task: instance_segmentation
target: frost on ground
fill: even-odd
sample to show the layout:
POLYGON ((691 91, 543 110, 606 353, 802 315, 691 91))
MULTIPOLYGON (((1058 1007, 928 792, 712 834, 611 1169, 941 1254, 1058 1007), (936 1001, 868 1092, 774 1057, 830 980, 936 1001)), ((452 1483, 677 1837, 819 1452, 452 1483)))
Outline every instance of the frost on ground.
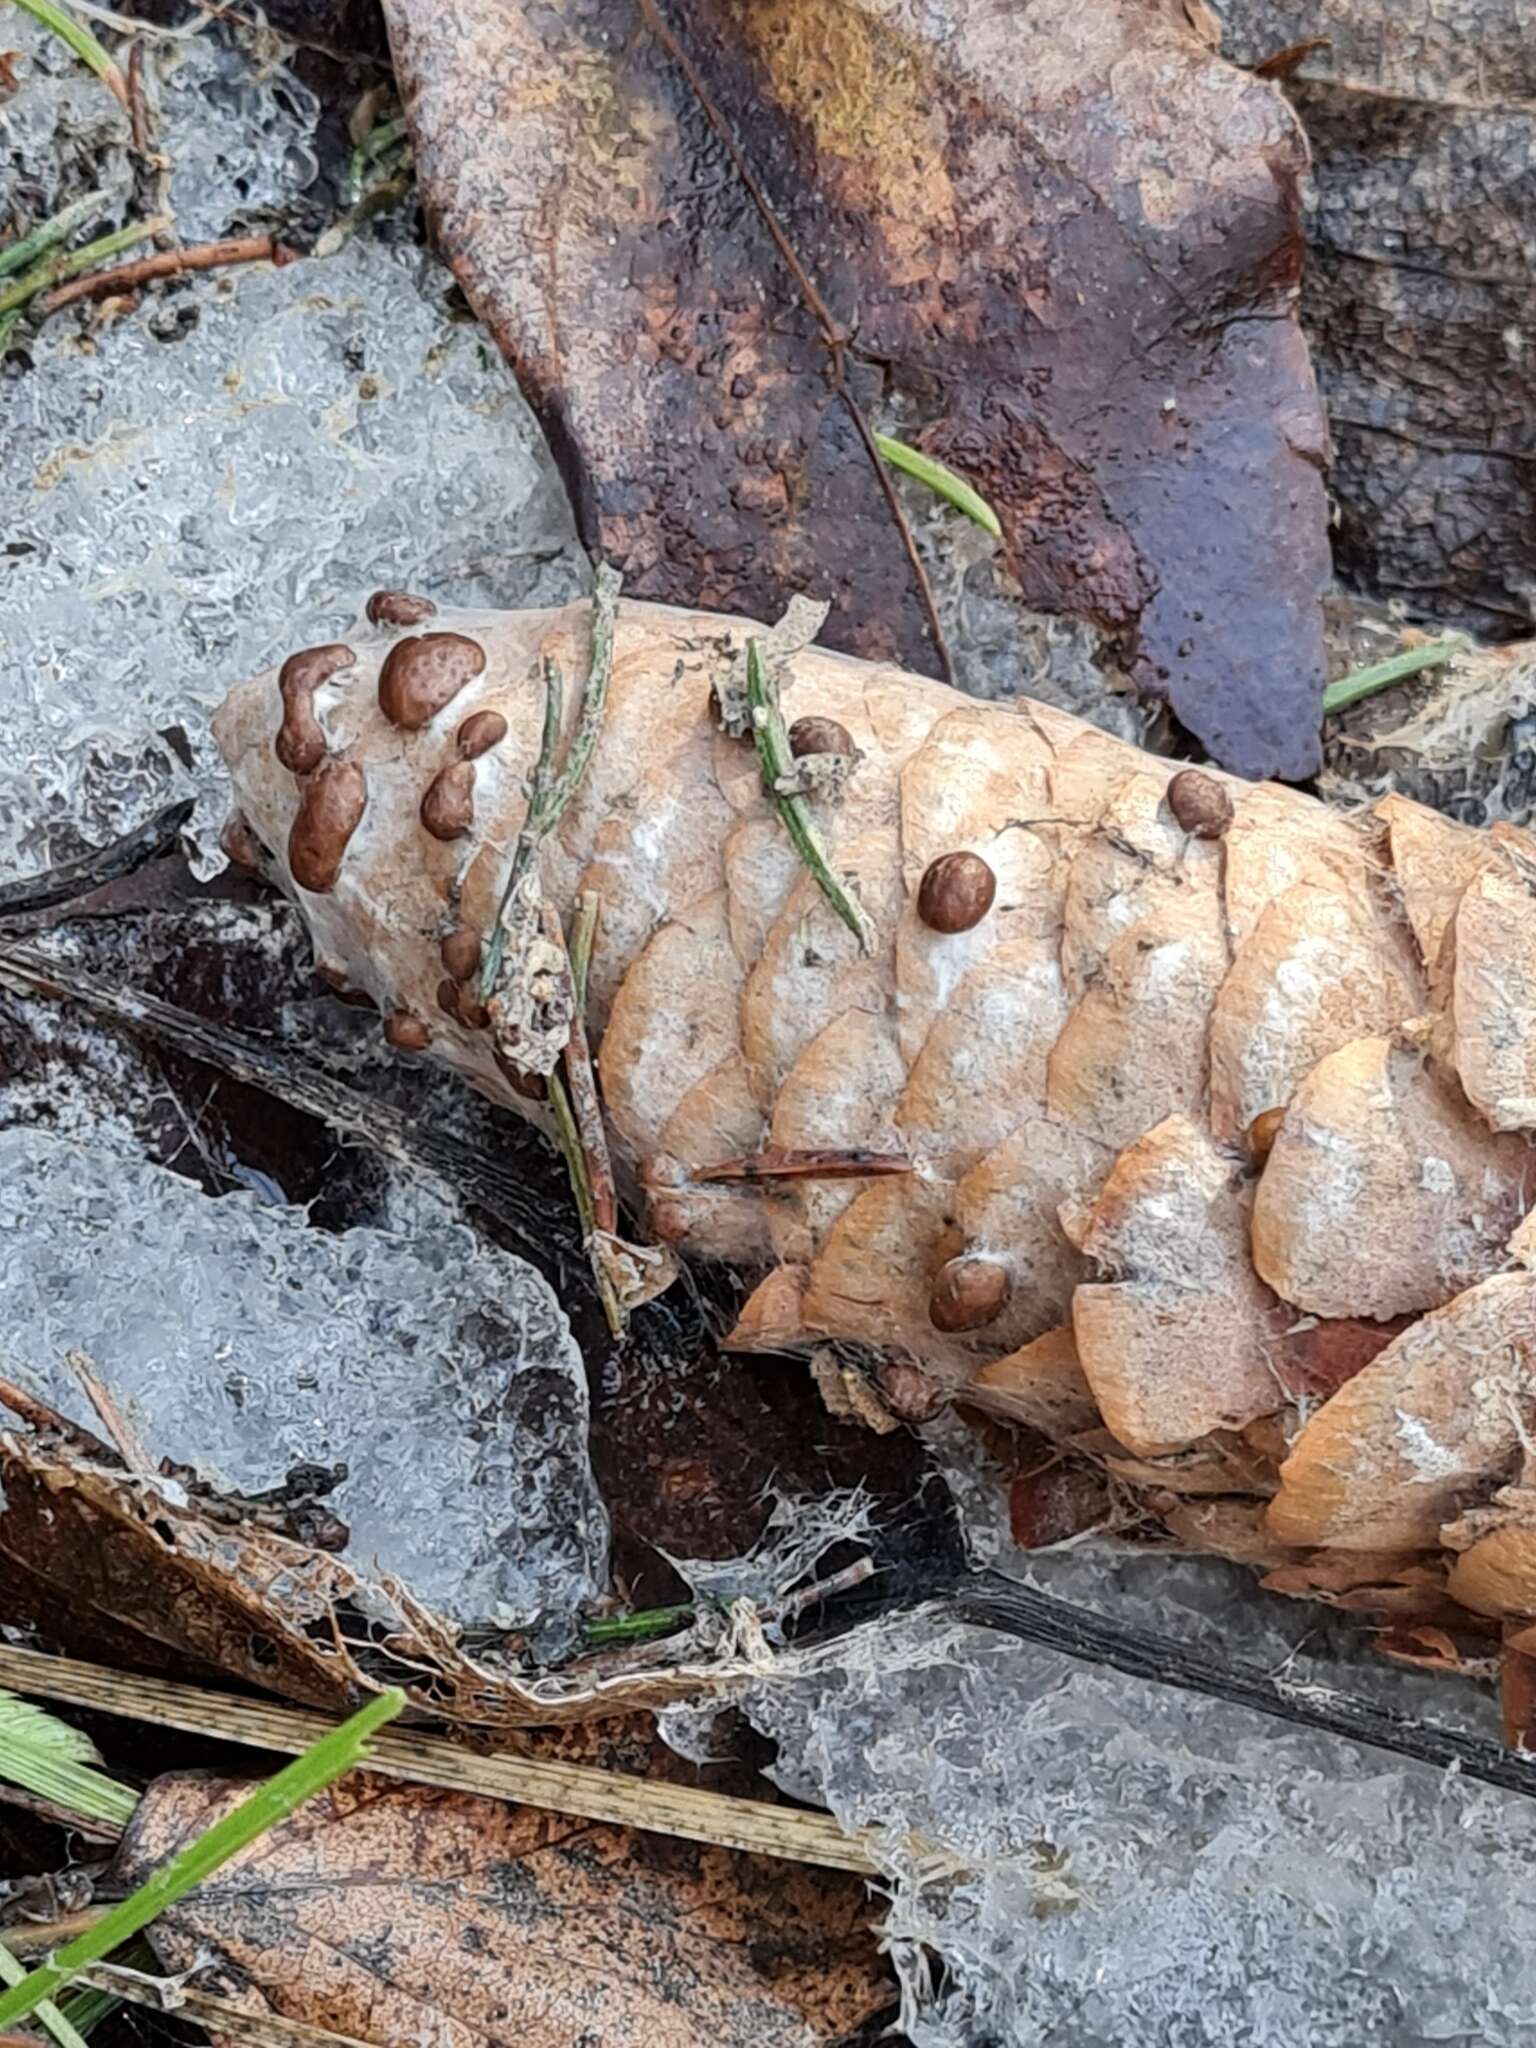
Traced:
MULTIPOLYGON (((938 1607, 876 1622, 798 1658, 746 1701, 749 1720, 780 1745, 775 1777, 796 1796, 829 1805, 849 1830, 869 1829, 892 1896, 884 1930, 904 1983, 906 2029, 915 2048, 1232 2048, 1427 2048, 1430 2043, 1526 2044, 1536 2020, 1536 1804, 1235 1707, 1090 1668, 988 1631, 949 1624, 938 1607)), ((1262 1596, 1238 1569, 1090 1544, 1025 1559, 998 1537, 995 1490, 970 1497, 965 1516, 979 1556, 1046 1592, 1203 1649, 1377 1696, 1429 1718, 1495 1733, 1487 1698, 1362 1656, 1357 1639, 1317 1607, 1262 1596)))
MULTIPOLYGON (((1133 2041, 1144 2048, 1408 2048, 1453 2041, 1514 2048, 1536 2028, 1536 1816, 1530 1802, 1232 1708, 1083 1667, 981 1630, 948 1629, 931 1610, 864 1631, 820 1653, 794 1682, 757 1688, 749 1718, 782 1746, 777 1778, 798 1796, 830 1804, 847 1828, 872 1828, 893 1897, 885 1928, 908 1994, 905 2025, 915 2048, 1096 2048, 1133 2041)), ((1183 1605, 1161 1559, 1114 1586, 1116 1613, 1145 1627, 1180 1628, 1183 1605)), ((1256 1596, 1232 1574, 1225 1599, 1223 1647, 1243 1655, 1256 1596)), ((1204 1598, 1220 1574, 1200 1570, 1204 1598)))
POLYGON ((554 1294, 532 1268, 450 1223, 406 1233, 356 1227, 336 1235, 311 1228, 304 1210, 241 1193, 212 1199, 182 1177, 115 1152, 36 1130, 0 1131, 0 1299, 4 1299, 6 1369, 74 1419, 101 1431, 65 1356, 86 1351, 150 1454, 190 1465, 218 1486, 255 1494, 280 1485, 295 1464, 348 1465, 328 1502, 350 1527, 349 1561, 404 1578, 420 1597, 457 1620, 515 1627, 546 1611, 565 1613, 605 1589, 605 1522, 586 1455, 587 1395, 581 1358, 554 1294))
MULTIPOLYGON (((225 799, 206 719, 232 682, 307 644, 346 636, 369 589, 407 583, 454 603, 513 605, 568 600, 585 574, 555 470, 510 374, 470 319, 453 315, 449 274, 420 248, 360 233, 329 257, 209 275, 93 331, 74 309, 52 317, 0 370, 0 435, 8 487, 0 520, 0 673, 10 720, 0 775, 0 873, 43 863, 127 830, 159 803, 196 791, 198 841, 210 872, 225 799)), ((274 58, 263 65, 215 31, 149 46, 181 239, 218 235, 301 200, 314 179, 318 101, 274 58)), ((94 78, 24 16, 11 14, 6 41, 22 51, 16 94, 0 108, 0 188, 21 192, 38 218, 89 189, 104 192, 103 228, 124 217, 127 176, 120 114, 94 78)))

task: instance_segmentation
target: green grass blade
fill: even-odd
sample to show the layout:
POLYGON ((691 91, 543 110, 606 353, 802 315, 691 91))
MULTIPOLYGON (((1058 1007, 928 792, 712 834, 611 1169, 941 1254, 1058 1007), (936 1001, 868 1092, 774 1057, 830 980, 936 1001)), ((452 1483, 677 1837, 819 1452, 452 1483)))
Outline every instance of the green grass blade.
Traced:
POLYGON ((125 1826, 138 1806, 139 1794, 93 1767, 101 1760, 87 1737, 41 1708, 0 1689, 0 1777, 75 1815, 125 1826))
POLYGON ((1457 634, 1436 640, 1376 663, 1354 669, 1326 689, 1321 702, 1324 717, 1334 715, 1399 681, 1430 668, 1447 664, 1468 645, 1466 636, 1457 634))
POLYGON ((24 235, 0 250, 0 276, 8 275, 26 266, 69 238, 82 223, 94 213, 103 210, 107 202, 98 194, 91 194, 74 202, 24 235))
POLYGON ((60 40, 100 78, 125 110, 128 106, 128 94, 125 80, 114 60, 92 33, 54 0, 14 0, 16 4, 60 40))
MULTIPOLYGON (((39 2022, 59 2048, 86 2048, 86 2043, 74 2024, 47 1998, 38 2001, 33 2009, 39 2022)), ((0 1943, 0 1978, 7 1986, 21 1986, 27 1979, 27 1972, 4 1945, 0 1943)))
POLYGON ((988 502, 962 478, 942 463, 893 437, 877 433, 874 437, 881 456, 894 468, 914 478, 963 513, 993 538, 1001 541, 1002 531, 998 516, 988 502))
POLYGON ((109 2015, 120 2008, 123 2002, 116 1994, 102 1989, 89 1987, 67 1998, 59 2009, 62 2016, 79 2034, 86 2035, 109 2015))
POLYGON ((149 1925, 156 1917, 307 1801, 353 1768, 364 1754, 368 1736, 399 1713, 406 1704, 404 1692, 397 1688, 387 1691, 323 1737, 224 1816, 92 1926, 0 1996, 0 2027, 14 2026, 59 1992, 78 1970, 96 1962, 149 1925))

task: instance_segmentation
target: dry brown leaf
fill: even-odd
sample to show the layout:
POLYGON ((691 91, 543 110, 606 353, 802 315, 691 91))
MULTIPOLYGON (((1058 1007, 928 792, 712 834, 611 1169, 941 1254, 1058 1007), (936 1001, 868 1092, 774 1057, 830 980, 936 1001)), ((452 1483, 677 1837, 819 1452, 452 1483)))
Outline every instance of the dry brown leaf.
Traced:
POLYGON ((454 1630, 393 1579, 366 1580, 342 1559, 264 1529, 215 1518, 216 1502, 168 1498, 155 1481, 109 1470, 55 1434, 0 1430, 0 1619, 40 1626, 67 1646, 197 1678, 215 1671, 308 1705, 341 1708, 386 1684, 402 1684, 413 1699, 457 1723, 494 1727, 541 1725, 664 1703, 728 1675, 727 1668, 681 1667, 604 1675, 599 1664, 523 1684, 514 1668, 490 1666, 466 1654, 454 1630))
POLYGON ((863 414, 876 408, 983 491, 1003 523, 1006 562, 1030 605, 1092 619, 1120 645, 1137 684, 1169 701, 1215 756, 1239 772, 1299 777, 1315 770, 1323 649, 1319 594, 1328 574, 1321 411, 1294 311, 1304 141, 1281 93, 1222 62, 1176 0, 751 0, 593 0, 575 13, 522 0, 385 0, 428 215, 462 285, 511 360, 565 470, 585 542, 623 570, 633 596, 765 615, 796 589, 832 600, 831 645, 934 670, 935 652, 910 561, 855 420, 827 374, 839 364, 863 414), (813 313, 722 140, 736 144, 826 312, 813 313), (713 126, 686 67, 719 115, 713 126))
MULTIPOLYGON (((351 1778, 304 1809, 155 1922, 154 1942, 166 1966, 179 1971, 211 1955, 214 1969, 199 1984, 242 2003, 392 2048, 427 2040, 443 2048, 808 2048, 843 2036, 891 2002, 861 1882, 457 1794, 351 1778)), ((174 1774, 150 1786, 121 1849, 115 1875, 130 1886, 237 1803, 248 1787, 198 1774, 174 1774)))

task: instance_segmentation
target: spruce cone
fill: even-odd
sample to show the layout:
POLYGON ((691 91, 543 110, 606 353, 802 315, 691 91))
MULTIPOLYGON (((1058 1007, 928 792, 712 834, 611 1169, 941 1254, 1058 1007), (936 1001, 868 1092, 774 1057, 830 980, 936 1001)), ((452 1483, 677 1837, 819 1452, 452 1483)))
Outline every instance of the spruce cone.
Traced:
MULTIPOLYGON (((1268 1563, 1276 1586, 1425 1618, 1458 1600, 1482 1615, 1536 1616, 1536 1479, 1523 1470, 1536 1419, 1536 1245, 1523 1221, 1536 1193, 1536 841, 1507 825, 1476 833, 1398 796, 1348 816, 1293 791, 1201 771, 1199 830, 1168 803, 1175 768, 1047 706, 977 703, 909 673, 806 649, 783 666, 784 718, 834 720, 857 751, 846 779, 810 798, 835 870, 853 885, 876 936, 871 953, 833 912, 765 794, 753 745, 719 730, 713 688, 757 628, 742 620, 623 604, 602 738, 579 794, 540 856, 542 890, 568 921, 579 893, 601 898, 586 1013, 619 1175, 665 1241, 762 1272, 732 1341, 742 1349, 849 1345, 923 1370, 979 1405, 1084 1447, 1156 1510, 1180 1541, 1268 1563)), ((286 703, 275 672, 235 689, 215 721, 243 818, 310 922, 322 973, 375 998, 398 1045, 423 1045, 510 1109, 547 1117, 473 993, 539 747, 544 656, 576 676, 588 665, 588 606, 542 613, 437 615, 414 644, 381 616, 327 656, 305 704, 329 751, 303 773, 277 756, 286 703), (322 801, 345 769, 351 803, 322 801)))

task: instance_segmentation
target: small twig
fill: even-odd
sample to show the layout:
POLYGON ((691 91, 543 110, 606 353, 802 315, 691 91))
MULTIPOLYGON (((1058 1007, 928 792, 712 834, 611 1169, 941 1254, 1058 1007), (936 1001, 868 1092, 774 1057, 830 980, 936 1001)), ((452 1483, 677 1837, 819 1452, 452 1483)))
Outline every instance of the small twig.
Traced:
POLYGON ((34 913, 82 898, 110 882, 132 874, 174 846, 194 809, 194 800, 186 799, 162 809, 141 825, 113 842, 34 876, 0 884, 0 917, 34 913))
POLYGON ((846 357, 849 337, 830 309, 793 248, 765 192, 748 163, 728 123, 712 99, 697 68, 661 14, 656 0, 640 0, 641 13, 685 79, 706 119, 723 146, 779 254, 817 324, 828 358, 828 382, 854 423, 905 550, 927 620, 944 681, 954 683, 954 666, 930 583, 905 514, 871 428, 846 381, 846 357))
POLYGON ((1332 716, 1398 681, 1430 668, 1447 664, 1468 647, 1466 636, 1458 634, 1431 641, 1376 663, 1354 669, 1326 688, 1322 701, 1323 716, 1332 716))
POLYGON ((863 1584, 875 1575, 877 1568, 872 1557, 864 1556, 825 1578, 815 1579, 763 1612, 763 1619, 781 1625, 823 1602, 863 1584))
POLYGON ((566 1077, 588 1167, 595 1226, 611 1235, 617 1228, 617 1205, 605 1134, 580 1001, 576 997, 575 973, 556 911, 546 903, 542 912, 545 935, 566 957, 566 972, 571 976, 573 1000, 570 1033, 564 1052, 566 1077))
POLYGON ((155 1465, 139 1438, 123 1416, 109 1390, 101 1379, 91 1358, 85 1352, 76 1350, 65 1354, 65 1363, 75 1376, 128 1469, 146 1475, 155 1473, 155 1465))
POLYGON ((128 105, 132 148, 142 161, 148 162, 152 149, 150 117, 143 76, 145 46, 142 40, 135 40, 130 49, 127 76, 128 105))
POLYGON ((569 950, 569 954, 577 1008, 584 1016, 590 960, 596 936, 601 909, 601 898, 594 892, 583 892, 577 899, 569 950))
POLYGON ((71 1421, 40 1398, 10 1379, 0 1377, 0 1406, 11 1411, 32 1429, 60 1436, 90 1458, 116 1464, 117 1456, 112 1447, 89 1431, 71 1421))
POLYGON ((99 77, 126 111, 129 104, 127 87, 122 74, 115 62, 95 36, 54 0, 14 0, 16 4, 58 38, 99 77))
POLYGON ((746 649, 746 694, 764 787, 796 849, 833 911, 855 936, 864 954, 873 955, 877 938, 866 914, 851 890, 834 873, 806 798, 782 792, 780 784, 794 775, 795 763, 773 682, 768 677, 758 640, 752 639, 746 649))
POLYGON ((0 251, 0 276, 9 275, 33 262, 70 237, 79 226, 94 213, 104 210, 108 202, 99 194, 89 194, 72 203, 0 251))
POLYGON ((186 273, 267 261, 279 264, 290 259, 283 245, 271 235, 252 235, 160 251, 152 256, 108 271, 93 272, 47 293, 38 303, 37 311, 45 317, 80 299, 129 292, 154 281, 186 273))
POLYGON ((701 1184, 735 1181, 752 1183, 790 1179, 832 1180, 910 1175, 915 1169, 906 1155, 880 1153, 856 1148, 838 1149, 790 1149, 772 1146, 757 1153, 724 1160, 688 1175, 693 1182, 701 1184))
MULTIPOLYGON (((359 1768, 370 1774, 450 1789, 771 1857, 866 1873, 877 1868, 863 1844, 844 1833, 831 1816, 597 1768, 511 1754, 480 1755, 440 1736, 395 1727, 377 1736, 359 1768)), ((324 1716, 26 1650, 0 1642, 0 1682, 17 1691, 270 1751, 293 1754, 330 1725, 324 1716)))
POLYGON ((49 259, 26 272, 11 285, 0 291, 0 315, 24 307, 39 294, 146 240, 152 240, 172 226, 170 216, 157 216, 147 221, 133 224, 102 237, 73 252, 49 259))
POLYGON ((103 1904, 92 1904, 50 1921, 27 1921, 15 1923, 0 1930, 0 1941, 12 1955, 26 1955, 51 1950, 97 1923, 108 1908, 103 1904))
POLYGON ((546 829, 544 821, 550 793, 556 781, 556 757, 563 718, 563 679, 557 662, 547 655, 541 664, 544 689, 544 713, 540 750, 529 783, 525 817, 514 847, 478 990, 480 1002, 488 1001, 498 981, 508 933, 508 921, 532 867, 546 829))
MULTIPOLYGON (((572 991, 570 1031, 562 1056, 565 1074, 552 1073, 547 1081, 563 1154, 577 1203, 595 1281, 612 1333, 620 1336, 628 1323, 624 1307, 607 1269, 601 1240, 617 1234, 617 1201, 601 1106, 585 1030, 582 999, 557 912, 547 903, 542 908, 542 923, 546 938, 562 952, 572 991)), ((589 933, 579 986, 583 995, 591 940, 589 933)))
POLYGON ((590 762, 602 726, 611 674, 621 576, 605 563, 596 568, 591 613, 591 658, 577 723, 563 768, 557 775, 554 764, 562 721, 561 682, 557 665, 545 658, 545 716, 540 754, 531 780, 525 821, 515 844, 479 987, 479 1000, 486 1003, 494 992, 506 945, 508 918, 543 839, 554 829, 579 788, 590 762))

